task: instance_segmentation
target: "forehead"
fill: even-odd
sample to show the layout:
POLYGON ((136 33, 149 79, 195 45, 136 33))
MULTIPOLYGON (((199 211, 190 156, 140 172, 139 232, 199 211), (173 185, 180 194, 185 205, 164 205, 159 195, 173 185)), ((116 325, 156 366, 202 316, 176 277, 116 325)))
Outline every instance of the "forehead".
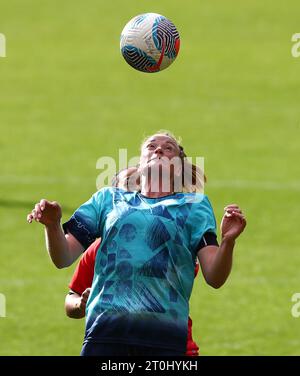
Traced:
POLYGON ((148 138, 145 142, 145 144, 151 142, 157 142, 162 143, 166 142, 171 143, 175 145, 177 145, 176 141, 174 140, 170 137, 166 135, 163 135, 157 134, 148 138))

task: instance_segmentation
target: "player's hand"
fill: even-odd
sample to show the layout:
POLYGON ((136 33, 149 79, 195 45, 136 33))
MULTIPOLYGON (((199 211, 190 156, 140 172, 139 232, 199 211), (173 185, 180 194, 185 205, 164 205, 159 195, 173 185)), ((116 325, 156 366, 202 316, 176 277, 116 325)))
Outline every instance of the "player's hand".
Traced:
POLYGON ((246 220, 240 208, 236 204, 232 204, 227 206, 224 208, 225 213, 222 219, 221 225, 221 229, 222 239, 225 239, 233 241, 242 233, 246 225, 246 220))
POLYGON ((82 294, 80 300, 79 309, 83 311, 84 311, 86 307, 86 303, 88 299, 90 292, 91 288, 87 288, 82 294))
POLYGON ((60 205, 55 201, 50 202, 50 201, 43 199, 38 203, 37 203, 32 211, 27 215, 27 219, 28 223, 30 223, 34 220, 43 224, 46 226, 51 226, 55 225, 59 223, 62 216, 62 213, 60 205))

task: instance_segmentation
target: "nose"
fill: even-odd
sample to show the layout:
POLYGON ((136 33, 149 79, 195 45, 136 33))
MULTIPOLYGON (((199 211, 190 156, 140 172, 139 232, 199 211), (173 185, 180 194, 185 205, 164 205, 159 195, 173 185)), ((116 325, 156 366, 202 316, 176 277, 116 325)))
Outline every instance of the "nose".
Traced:
POLYGON ((161 147, 159 146, 155 149, 154 153, 158 155, 163 155, 163 151, 161 147))

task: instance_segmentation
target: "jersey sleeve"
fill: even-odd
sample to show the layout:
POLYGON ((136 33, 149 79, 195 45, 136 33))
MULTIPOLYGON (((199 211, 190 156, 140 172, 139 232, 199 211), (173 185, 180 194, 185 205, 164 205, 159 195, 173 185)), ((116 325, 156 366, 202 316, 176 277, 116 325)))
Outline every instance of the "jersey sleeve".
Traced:
POLYGON ((83 254, 76 268, 69 285, 70 289, 80 295, 88 288, 91 287, 94 275, 94 268, 96 255, 100 245, 101 240, 97 239, 83 254))
POLYGON ((217 240, 217 236, 216 221, 212 206, 207 196, 203 196, 203 198, 200 202, 193 205, 192 212, 191 225, 192 229, 191 234, 190 246, 194 253, 196 255, 199 250, 205 246, 210 245, 218 245, 217 240))
POLYGON ((90 199, 78 208, 67 222, 63 224, 63 229, 65 233, 71 233, 82 245, 86 249, 93 243, 95 239, 102 236, 102 224, 104 216, 105 200, 105 190, 103 189, 94 194, 90 199))

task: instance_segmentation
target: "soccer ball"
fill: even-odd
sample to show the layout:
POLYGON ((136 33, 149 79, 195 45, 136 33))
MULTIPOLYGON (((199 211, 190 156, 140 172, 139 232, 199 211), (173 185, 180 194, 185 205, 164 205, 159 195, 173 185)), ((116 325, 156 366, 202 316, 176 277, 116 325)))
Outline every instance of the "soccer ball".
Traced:
POLYGON ((175 60, 178 54, 180 46, 180 36, 174 24, 164 16, 154 13, 146 13, 137 16, 130 20, 125 26, 121 34, 120 47, 122 55, 129 65, 138 70, 144 72, 152 73, 157 72, 166 68, 175 60))

